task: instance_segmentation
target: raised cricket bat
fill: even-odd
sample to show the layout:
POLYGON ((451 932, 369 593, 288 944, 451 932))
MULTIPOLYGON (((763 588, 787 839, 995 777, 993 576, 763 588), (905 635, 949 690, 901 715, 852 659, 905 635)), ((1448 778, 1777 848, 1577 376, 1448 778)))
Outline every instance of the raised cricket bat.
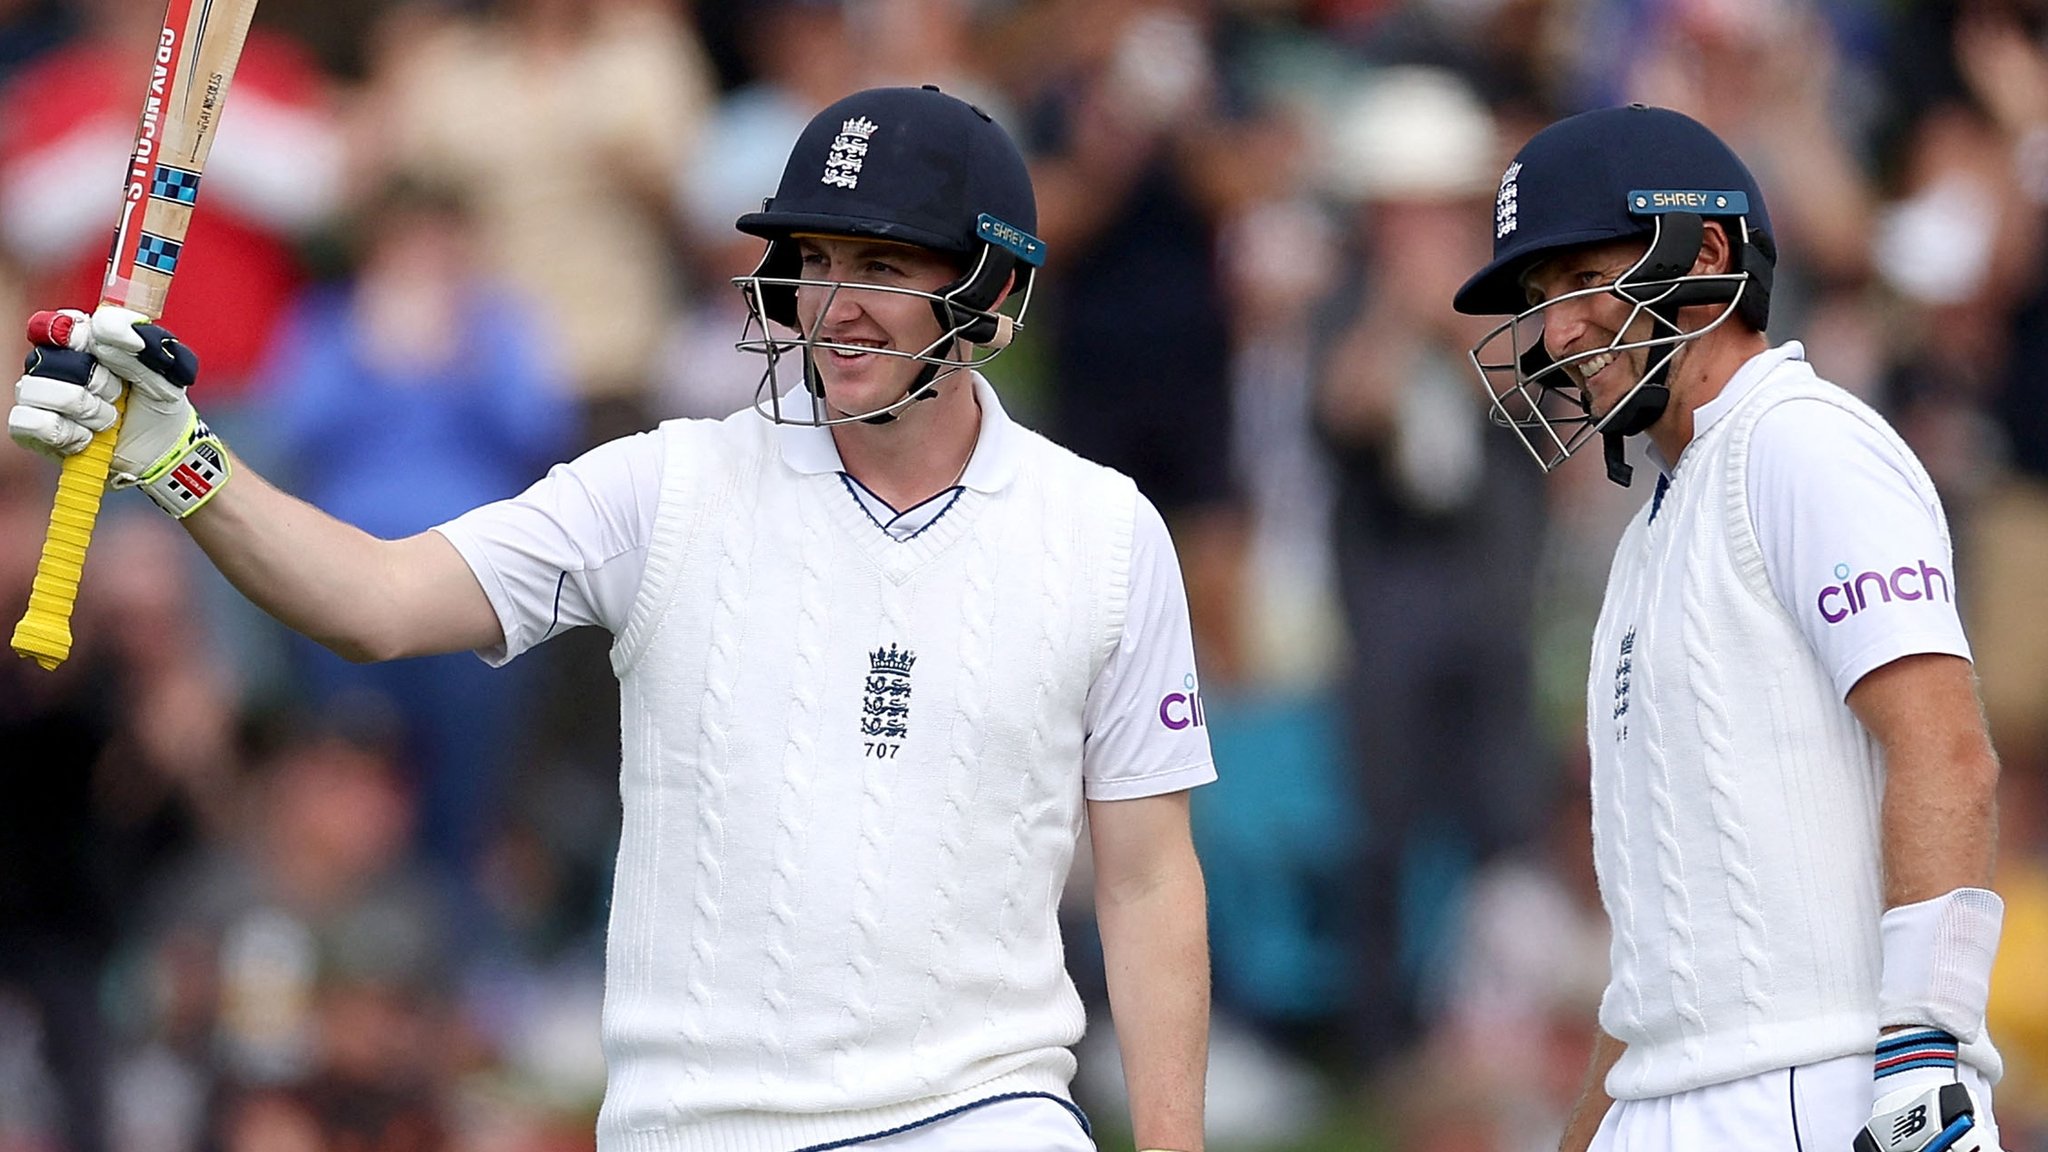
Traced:
MULTIPOLYGON (((203 166, 213 143, 228 90, 257 0, 169 0, 151 65, 135 144, 123 181, 123 198, 100 300, 160 318, 197 198, 203 166)), ((70 621, 84 561, 111 466, 118 423, 96 435, 88 448, 64 460, 51 519, 27 609, 12 637, 14 652, 52 670, 67 658, 72 644, 70 621)), ((64 344, 84 335, 54 330, 44 314, 31 323, 33 339, 64 344)), ((61 316, 54 328, 69 327, 61 316)))

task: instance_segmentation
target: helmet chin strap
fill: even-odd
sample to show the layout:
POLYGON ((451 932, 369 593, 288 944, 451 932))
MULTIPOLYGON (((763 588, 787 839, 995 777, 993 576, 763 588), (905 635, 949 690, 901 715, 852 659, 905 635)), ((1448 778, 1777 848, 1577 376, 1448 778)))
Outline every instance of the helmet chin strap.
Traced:
MULTIPOLYGON (((925 363, 897 401, 885 406, 886 410, 861 418, 857 422, 872 425, 886 425, 897 420, 901 411, 913 404, 937 397, 936 383, 942 374, 940 364, 925 363)), ((826 401, 823 382, 817 371, 813 352, 807 351, 803 358, 804 386, 822 402, 826 401)), ((949 374, 958 368, 947 368, 944 373, 949 374)))
POLYGON ((1671 362, 1666 358, 1617 409, 1603 433, 1603 451, 1606 474, 1610 481, 1625 488, 1631 485, 1634 468, 1625 461, 1625 441, 1627 437, 1645 432, 1657 422, 1668 406, 1670 391, 1666 380, 1671 362))
MULTIPOLYGON (((925 364, 904 393, 909 402, 904 408, 916 403, 935 398, 937 394, 934 385, 939 373, 939 366, 935 364, 925 364)), ((860 422, 873 425, 883 425, 896 421, 902 408, 869 416, 860 422)))

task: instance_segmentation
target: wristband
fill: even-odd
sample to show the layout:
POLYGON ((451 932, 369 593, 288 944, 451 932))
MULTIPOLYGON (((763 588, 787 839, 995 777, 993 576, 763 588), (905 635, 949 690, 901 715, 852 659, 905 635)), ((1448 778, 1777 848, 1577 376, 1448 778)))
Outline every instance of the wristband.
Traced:
POLYGON ((1874 1055, 1874 1079, 1880 1083, 1879 1094, 1887 1091, 1882 1082, 1892 1076, 1920 1070, 1929 1070, 1946 1073, 1949 1080, 1956 1078, 1959 1062, 1957 1037, 1938 1029, 1921 1027, 1884 1035, 1879 1038, 1874 1055))
POLYGON ((207 503, 230 478, 232 469, 223 443, 195 413, 180 443, 139 476, 117 472, 111 481, 115 487, 140 487, 147 496, 168 514, 182 520, 207 503))
POLYGON ((1981 888, 1958 888, 1942 896, 1888 910, 1881 919, 1882 973, 1878 1007, 1880 1028, 1904 1025, 1932 1026, 1966 1044, 1974 1042, 1982 1032, 1991 974, 2002 924, 2003 901, 1997 894, 1981 888))

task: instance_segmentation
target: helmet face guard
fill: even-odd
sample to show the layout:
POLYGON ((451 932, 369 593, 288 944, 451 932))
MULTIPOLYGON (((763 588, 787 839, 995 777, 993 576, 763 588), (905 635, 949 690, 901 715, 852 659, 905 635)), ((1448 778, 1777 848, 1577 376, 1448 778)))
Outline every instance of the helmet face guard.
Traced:
POLYGON ((1622 440, 1652 427, 1670 401, 1669 376, 1682 348, 1735 317, 1758 334, 1768 325, 1776 251, 1761 190, 1742 160, 1704 125, 1676 111, 1634 104, 1588 111, 1557 121, 1529 139, 1503 173, 1495 201, 1493 257, 1455 293, 1453 308, 1467 315, 1506 316, 1471 352, 1495 422, 1514 430, 1543 471, 1552 470, 1595 436, 1604 438, 1608 477, 1620 485, 1630 483, 1622 440), (1648 238, 1646 254, 1610 284, 1566 293, 1530 308, 1523 285, 1529 270, 1560 254, 1590 245, 1648 238), (1608 345, 1554 360, 1542 341, 1546 315, 1555 306, 1596 293, 1611 294, 1630 306, 1625 321, 1608 345), (1611 409, 1596 413, 1577 371, 1587 359, 1611 353, 1642 355, 1645 369, 1611 409), (1693 275, 1709 220, 1719 221, 1729 242, 1731 265, 1724 273, 1693 275), (1688 332, 1677 323, 1681 309, 1712 307, 1702 325, 1688 332))
POLYGON ((1014 250, 1002 241, 1018 231, 984 214, 979 229, 996 238, 983 245, 974 267, 958 280, 935 291, 804 278, 795 240, 774 240, 753 274, 732 279, 747 302, 749 314, 736 348, 764 356, 765 366, 754 391, 753 408, 774 423, 825 427, 860 422, 885 423, 909 405, 934 395, 937 382, 963 369, 978 369, 1004 350, 1024 326, 1034 282, 1033 267, 1042 257, 1044 246, 1026 234, 1014 250), (820 338, 824 318, 842 292, 855 297, 869 293, 916 297, 930 302, 940 333, 923 348, 911 351, 844 344, 820 338), (814 358, 822 351, 842 351, 917 361, 925 365, 898 400, 859 414, 835 412, 827 402, 814 358), (796 303, 798 290, 822 292, 824 299, 808 329, 799 320, 796 303), (809 402, 800 410, 784 404, 784 397, 800 379, 809 402), (793 362, 785 380, 785 358, 793 362))
MULTIPOLYGON (((1650 245, 1640 259, 1611 283, 1561 294, 1516 314, 1489 331, 1469 352, 1487 395, 1491 422, 1512 430, 1544 473, 1551 472, 1596 436, 1639 434, 1660 417, 1668 399, 1668 372, 1680 349, 1738 315, 1753 282, 1750 270, 1697 276, 1689 273, 1705 223, 1697 216, 1658 216, 1650 245), (1614 296, 1630 306, 1629 312, 1608 344, 1555 359, 1543 343, 1547 312, 1562 303, 1597 296, 1614 296), (1641 350, 1649 351, 1643 373, 1606 413, 1596 413, 1574 369, 1590 359, 1641 350), (1720 306, 1705 325, 1687 332, 1677 324, 1678 310, 1703 303, 1720 306)), ((1733 241, 1748 245, 1747 224, 1733 241)))
POLYGON ((1036 269, 1044 263, 1046 247, 1036 236, 1036 206, 1027 163, 1010 136, 981 109, 929 87, 870 89, 850 95, 815 115, 794 144, 775 195, 736 222, 739 229, 769 242, 754 274, 734 278, 750 314, 736 347, 764 356, 767 364, 755 391, 754 408, 773 422, 825 426, 859 422, 886 423, 915 401, 932 397, 939 379, 985 363, 1003 350, 1022 326, 1036 269), (965 270, 957 280, 931 291, 805 277, 798 237, 806 234, 903 243, 946 256, 965 270), (877 349, 822 340, 823 316, 842 292, 911 295, 928 301, 937 322, 937 337, 918 350, 877 349), (836 350, 897 357, 921 363, 902 396, 869 412, 836 412, 828 405, 818 367, 820 353, 836 350), (798 292, 822 294, 823 305, 807 327, 798 316, 798 292), (807 412, 782 400, 800 380, 809 399, 807 412), (790 382, 782 380, 784 361, 790 361, 790 382))

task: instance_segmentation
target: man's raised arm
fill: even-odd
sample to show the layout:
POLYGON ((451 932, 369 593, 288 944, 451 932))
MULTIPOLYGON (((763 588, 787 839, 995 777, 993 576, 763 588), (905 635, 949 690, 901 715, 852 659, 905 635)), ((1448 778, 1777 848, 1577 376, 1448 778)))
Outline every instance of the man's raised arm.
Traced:
POLYGON ((104 306, 92 317, 84 349, 38 346, 31 354, 9 415, 9 434, 21 445, 58 458, 82 450, 95 432, 114 421, 112 401, 126 386, 129 399, 116 447, 112 485, 138 488, 182 523, 233 586, 277 620, 353 661, 371 661, 488 647, 502 642, 501 625, 479 582, 451 543, 431 530, 402 540, 380 540, 274 488, 228 452, 197 415, 185 393, 197 374, 197 358, 165 330, 124 309, 104 306))

